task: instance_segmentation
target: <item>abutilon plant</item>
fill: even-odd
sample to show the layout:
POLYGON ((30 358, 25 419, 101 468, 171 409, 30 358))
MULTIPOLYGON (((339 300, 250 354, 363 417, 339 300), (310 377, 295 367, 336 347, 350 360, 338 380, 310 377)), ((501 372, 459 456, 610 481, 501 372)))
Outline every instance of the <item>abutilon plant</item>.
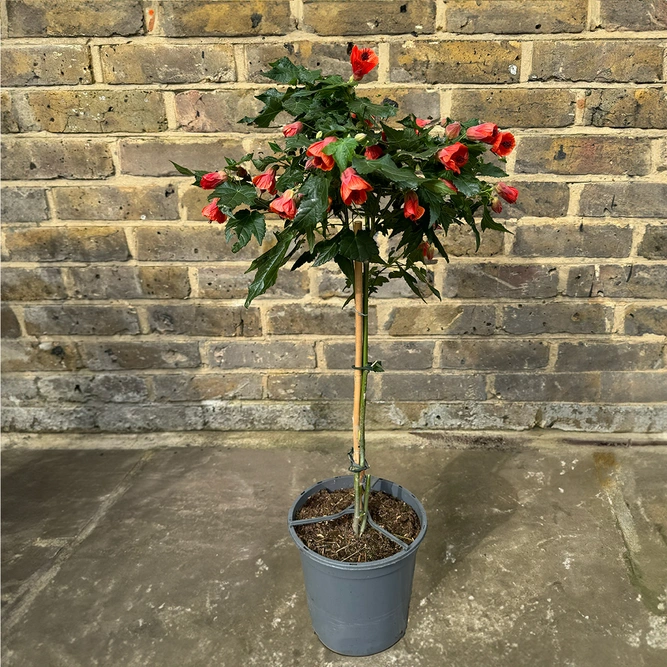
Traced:
POLYGON ((384 372, 381 362, 368 360, 369 297, 391 279, 402 279, 421 300, 428 291, 441 298, 426 267, 437 251, 447 262, 446 235, 453 225, 469 227, 479 249, 481 234, 487 230, 509 231, 491 215, 502 210, 500 199, 514 204, 519 191, 503 182, 488 183, 483 177, 498 179, 508 176, 501 165, 514 146, 514 137, 490 121, 417 118, 411 114, 396 122, 397 106, 390 99, 378 104, 356 94, 356 85, 379 63, 373 50, 353 47, 351 54, 352 76, 348 80, 297 65, 285 57, 272 63, 263 75, 278 84, 256 96, 265 105, 258 115, 238 121, 259 128, 275 128, 280 140, 268 142, 269 153, 248 154, 237 160, 226 158, 226 168, 210 173, 175 165, 180 173, 194 177, 196 186, 210 190, 209 203, 201 212, 208 220, 226 224, 226 238, 237 253, 254 238, 261 245, 266 235, 266 214, 274 214, 282 220, 273 245, 253 261, 248 271, 255 271, 245 303, 245 307, 275 284, 281 268, 289 264, 292 271, 306 265, 317 267, 332 262, 339 267, 351 292, 344 306, 354 300, 356 337, 354 371, 353 443, 349 455, 355 494, 354 531, 358 536, 366 529, 371 482, 365 444, 366 389, 369 372, 384 372), (378 238, 389 237, 388 249, 381 253, 378 238), (276 126, 275 121, 288 114, 292 121, 276 126), (258 172, 253 178, 247 169, 258 172))

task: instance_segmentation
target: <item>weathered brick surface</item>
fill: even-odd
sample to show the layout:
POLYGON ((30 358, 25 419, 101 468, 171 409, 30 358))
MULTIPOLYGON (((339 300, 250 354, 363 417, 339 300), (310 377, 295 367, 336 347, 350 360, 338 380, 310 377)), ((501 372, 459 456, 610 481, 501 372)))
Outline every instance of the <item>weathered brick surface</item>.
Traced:
POLYGON ((552 302, 541 304, 528 304, 508 305, 503 308, 503 324, 502 329, 509 334, 531 334, 554 333, 583 334, 601 334, 610 332, 612 320, 612 308, 601 304, 591 303, 552 302))
POLYGON ((1 209, 1 217, 4 222, 40 222, 49 218, 49 208, 46 197, 46 193, 45 189, 17 187, 6 187, 2 189, 0 197, 1 209))
POLYGON ((551 265, 528 265, 479 263, 472 265, 449 265, 446 270, 442 295, 449 298, 505 298, 552 297, 558 294, 558 275, 557 268, 551 265))
POLYGON ((600 26, 607 30, 667 30, 667 8, 664 3, 659 0, 642 0, 638 2, 627 2, 623 0, 600 0, 600 26))
POLYGON ((667 265, 633 264, 627 265, 603 265, 579 267, 571 267, 568 277, 567 296, 586 297, 639 298, 660 299, 664 297, 667 284, 667 265))
POLYGON ((548 343, 539 341, 512 340, 500 339, 469 339, 467 340, 443 340, 441 346, 440 367, 450 369, 470 369, 503 371, 522 370, 545 367, 549 359, 549 350, 548 343))
POLYGON ((100 49, 100 54, 104 81, 109 84, 178 83, 215 82, 219 83, 235 81, 236 75, 233 46, 225 44, 151 44, 129 43, 105 46, 100 49))
MULTIPOLYGON (((349 428, 352 408, 353 307, 340 308, 350 292, 335 265, 280 272, 278 282, 247 311, 242 306, 252 275, 244 272, 261 250, 254 240, 238 254, 231 253, 223 225, 208 224, 200 213, 210 193, 193 187, 169 162, 214 172, 251 151, 261 154, 291 116, 281 113, 271 129, 257 131, 236 121, 259 110, 258 92, 273 84, 260 73, 283 55, 326 74, 350 75, 348 55, 354 43, 377 49, 381 63, 359 85, 358 94, 397 106, 397 117, 491 121, 517 134, 517 149, 503 165, 520 198, 499 215, 513 235, 485 230, 479 251, 469 226, 453 224, 439 235, 452 260, 428 263, 428 277, 443 294, 443 303, 425 291, 426 304, 395 280, 372 297, 370 360, 381 360, 388 372, 369 378, 368 428, 559 429, 664 432, 667 428, 666 402, 667 260, 667 142, 659 132, 667 127, 664 61, 667 12, 658 0, 446 0, 199 0, 6 0, 0 99, 3 132, 2 249, 4 428, 50 432, 349 428)), ((271 246, 282 221, 269 217, 264 250, 271 246)), ((389 252, 396 240, 380 239, 381 252, 389 252)))
POLYGON ((10 180, 49 179, 63 178, 68 179, 104 179, 114 174, 110 143, 103 140, 91 139, 87 140, 73 139, 47 139, 5 138, 2 147, 3 178, 10 180))
POLYGON ((155 333, 168 334, 182 334, 200 336, 228 336, 249 337, 261 335, 262 331, 258 309, 254 308, 248 309, 241 307, 228 307, 213 305, 178 304, 178 305, 165 304, 146 307, 150 330, 155 333))
MULTIPOLYGON (((349 78, 350 74, 349 49, 347 44, 338 42, 330 43, 320 43, 312 41, 297 41, 275 44, 247 44, 245 51, 246 63, 249 81, 264 83, 270 83, 270 79, 263 77, 260 73, 270 69, 270 63, 284 57, 288 57, 294 62, 310 69, 319 69, 328 74, 338 74, 345 78, 349 78)), ((377 70, 374 70, 363 78, 365 83, 377 81, 377 70)), ((364 47, 377 49, 377 44, 364 42, 364 47)))
POLYGON ((369 0, 363 3, 356 0, 304 0, 304 16, 305 28, 321 35, 405 34, 418 33, 434 33, 436 6, 435 0, 412 0, 404 3, 385 0, 369 0))
MULTIPOLYGON (((246 153, 240 141, 219 139, 213 140, 192 139, 188 141, 178 141, 159 139, 122 139, 119 143, 120 169, 122 173, 138 176, 174 176, 178 174, 171 161, 186 167, 212 171, 219 170, 225 166, 223 155, 238 160, 246 153)), ((197 194, 202 192, 198 189, 193 189, 197 194)))
POLYGON ((496 318, 494 306, 482 305, 476 306, 439 304, 430 306, 398 306, 390 312, 385 325, 385 329, 389 335, 396 336, 433 335, 437 334, 460 335, 490 335, 495 331, 496 318))
POLYGON ((281 35, 290 31, 293 27, 288 0, 204 0, 194 3, 189 0, 159 0, 158 5, 161 18, 161 27, 166 35, 178 37, 189 36, 227 36, 281 35))
POLYGON ((155 341, 115 341, 80 343, 78 347, 85 367, 94 371, 122 369, 160 369, 197 368, 201 362, 198 344, 194 342, 170 342, 165 340, 155 341))
POLYGON ((60 45, 56 48, 44 46, 8 45, 3 49, 2 58, 2 85, 6 86, 84 84, 92 83, 93 79, 89 50, 85 45, 60 45))
POLYGON ((580 215, 596 217, 629 217, 664 218, 667 210, 667 184, 663 183, 639 182, 619 182, 617 183, 593 183, 585 185, 580 198, 579 211, 580 215))
POLYGON ((217 343, 210 346, 207 357, 209 366, 227 369, 240 369, 244 368, 259 369, 305 369, 314 368, 316 364, 315 348, 314 343, 276 340, 270 342, 240 341, 217 343))
POLYGON ((659 343, 631 343, 589 341, 559 342, 555 371, 622 371, 627 369, 640 370, 655 370, 663 368, 665 364, 663 357, 663 345, 659 343))
POLYGON ((51 267, 20 268, 16 267, 4 267, 1 274, 2 288, 2 299, 9 301, 29 301, 47 299, 64 299, 67 295, 60 268, 51 267))
POLYGON ((167 374, 155 375, 152 380, 155 390, 155 399, 159 401, 166 401, 170 402, 183 401, 193 402, 207 400, 256 399, 262 399, 262 379, 260 375, 251 373, 237 373, 231 374, 210 373, 197 375, 191 374, 167 374))
POLYGON ((631 225, 601 225, 584 223, 579 225, 537 225, 523 224, 517 228, 512 254, 528 257, 626 257, 630 254, 633 233, 631 225))
POLYGON ((633 127, 650 129, 654 128, 661 129, 667 128, 667 91, 663 88, 606 88, 587 91, 585 114, 586 124, 598 127, 615 127, 620 128, 633 127))
POLYGON ((469 33, 496 33, 500 34, 535 33, 575 33, 583 31, 586 25, 587 7, 587 0, 557 0, 547 3, 529 3, 524 0, 508 0, 501 2, 494 0, 450 0, 445 5, 446 16, 445 27, 448 32, 469 33))
POLYGON ((50 306, 27 306, 23 309, 27 334, 37 336, 58 334, 63 335, 99 335, 138 334, 140 329, 136 311, 133 307, 111 306, 48 305, 50 306))
POLYGON ((5 247, 11 260, 16 261, 77 261, 81 262, 122 261, 128 259, 129 252, 123 228, 106 227, 20 227, 6 230, 5 247))
POLYGON ((11 37, 28 36, 38 37, 49 36, 92 36, 103 37, 115 35, 134 35, 143 33, 143 13, 141 0, 106 0, 102 4, 97 0, 7 0, 8 28, 11 37))
POLYGON ((55 188, 53 193, 57 215, 62 220, 173 220, 178 218, 178 205, 174 185, 168 184, 164 186, 135 187, 131 186, 82 186, 55 188))
POLYGON ((459 88, 452 91, 452 108, 450 117, 465 120, 470 118, 489 119, 504 128, 565 127, 574 124, 576 95, 575 91, 568 89, 517 88, 511 89, 494 88, 490 89, 473 89, 459 88))
POLYGON ((667 226, 662 225, 647 225, 646 229, 638 250, 638 254, 648 259, 667 259, 667 226))
POLYGON ((533 52, 533 65, 529 79, 534 80, 597 81, 606 83, 615 82, 656 82, 662 79, 663 46, 659 42, 618 40, 596 40, 592 41, 542 41, 534 43, 533 52))
POLYGON ((638 138, 567 136, 544 136, 534 137, 522 137, 517 150, 515 169, 517 173, 548 173, 572 175, 581 174, 645 175, 651 172, 651 143, 649 139, 638 138))
POLYGON ((415 82, 431 84, 452 83, 505 83, 518 82, 520 73, 521 48, 519 42, 503 41, 446 41, 438 42, 417 40, 391 44, 390 74, 392 82, 415 82))

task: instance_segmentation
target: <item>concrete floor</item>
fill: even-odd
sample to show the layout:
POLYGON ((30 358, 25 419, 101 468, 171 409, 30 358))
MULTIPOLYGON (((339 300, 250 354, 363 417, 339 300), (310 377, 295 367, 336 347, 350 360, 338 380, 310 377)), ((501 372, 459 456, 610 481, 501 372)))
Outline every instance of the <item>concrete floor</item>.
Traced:
POLYGON ((363 659, 339 656, 322 647, 310 628, 297 551, 286 531, 286 511, 299 492, 315 481, 344 472, 347 442, 342 434, 215 434, 204 436, 51 436, 10 438, 2 460, 2 545, 3 665, 10 667, 120 666, 283 667, 417 667, 664 666, 667 662, 667 447, 658 444, 632 447, 608 446, 545 435, 373 434, 369 455, 374 472, 403 484, 421 498, 429 517, 429 530, 418 557, 407 637, 383 654, 363 659))

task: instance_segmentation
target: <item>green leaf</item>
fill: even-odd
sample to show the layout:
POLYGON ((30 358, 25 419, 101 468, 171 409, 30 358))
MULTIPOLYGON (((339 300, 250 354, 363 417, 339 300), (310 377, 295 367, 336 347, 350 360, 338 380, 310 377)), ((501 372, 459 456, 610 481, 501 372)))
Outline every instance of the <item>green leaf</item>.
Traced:
POLYGON ((326 218, 328 206, 329 176, 318 173, 312 173, 303 184, 299 191, 302 196, 296 216, 293 223, 297 228, 302 230, 313 229, 326 218))
POLYGON ((306 113, 312 107, 312 98, 301 96, 296 93, 284 101, 283 108, 294 116, 299 116, 306 113))
POLYGON ((338 254, 340 245, 340 234, 338 234, 330 239, 317 243, 314 249, 314 255, 317 256, 313 264, 314 267, 320 266, 334 259, 337 254, 338 254))
POLYGON ((286 94, 282 93, 276 89, 272 88, 255 97, 266 104, 257 117, 245 117, 239 121, 240 123, 253 124, 259 127, 264 128, 269 127, 270 124, 283 109, 283 101, 286 94))
POLYGON ((170 161, 174 166, 178 172, 184 175, 191 176, 195 176, 195 172, 172 161, 170 161))
POLYGON ((382 262, 379 252, 379 249, 369 230, 360 230, 356 234, 351 230, 347 229, 340 232, 340 254, 353 261, 369 262, 367 261, 382 262))
POLYGON ((345 276, 349 285, 353 285, 354 281, 354 267, 352 262, 348 258, 339 254, 334 257, 334 260, 342 272, 345 276))
POLYGON ((504 232, 512 233, 500 223, 495 221, 492 216, 490 211, 485 205, 481 223, 481 230, 491 229, 504 232))
POLYGON ((442 257, 449 263, 449 257, 436 232, 434 229, 429 229, 426 233, 427 238, 436 248, 442 257))
POLYGON ((385 372, 385 370, 382 365, 382 362, 379 360, 373 362, 368 365, 367 370, 371 372, 385 372))
POLYGON ((493 177, 500 177, 507 176, 507 173, 502 169, 492 163, 480 162, 478 169, 478 173, 481 175, 493 177))
POLYGON ((248 308, 252 300, 264 293, 276 283, 279 269, 287 262, 286 255, 293 237, 293 232, 287 231, 276 234, 278 241, 276 245, 259 257, 254 260, 247 272, 256 270, 255 276, 248 290, 248 295, 245 302, 245 307, 248 308))
POLYGON ((262 73, 263 76, 280 83, 291 84, 312 84, 321 77, 321 70, 310 70, 300 65, 296 65, 286 57, 284 57, 274 62, 270 63, 271 70, 262 73))
POLYGON ((470 197, 474 196, 480 192, 481 186, 479 181, 474 176, 468 175, 453 175, 451 180, 460 192, 464 195, 470 197))
POLYGON ((258 244, 262 244, 266 231, 266 226, 264 217, 260 212, 244 209, 238 212, 234 217, 228 219, 226 226, 226 238, 229 243, 233 234, 236 234, 238 240, 232 247, 232 253, 238 252, 247 245, 254 235, 257 240, 258 244))
POLYGON ((333 156, 341 172, 343 172, 351 163, 358 145, 357 141, 352 137, 346 137, 326 145, 323 151, 325 154, 333 156))
POLYGON ((392 105, 388 104, 376 104, 371 102, 368 98, 360 97, 350 101, 348 105, 349 109, 356 114, 364 118, 371 116, 384 119, 395 116, 397 112, 396 108, 392 105))
POLYGON ((399 168, 393 161, 390 156, 386 154, 375 160, 367 160, 361 157, 355 157, 352 161, 352 165, 359 174, 367 174, 375 172, 379 172, 389 180, 395 183, 402 188, 416 189, 419 185, 421 181, 410 168, 399 168))
POLYGON ((216 187, 211 196, 219 199, 218 206, 222 209, 229 215, 233 214, 234 209, 245 204, 251 206, 256 202, 257 196, 255 187, 250 184, 242 182, 226 181, 216 187))
POLYGON ((294 263, 290 270, 293 271, 304 265, 304 264, 312 262, 315 257, 315 255, 309 251, 305 251, 294 263))

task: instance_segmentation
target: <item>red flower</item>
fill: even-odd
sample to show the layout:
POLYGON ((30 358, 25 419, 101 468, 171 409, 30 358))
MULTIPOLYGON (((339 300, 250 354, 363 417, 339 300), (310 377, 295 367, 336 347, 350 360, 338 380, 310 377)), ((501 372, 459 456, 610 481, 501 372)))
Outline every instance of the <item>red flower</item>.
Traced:
POLYGON ((364 154, 367 160, 375 160, 381 157, 385 153, 380 145, 372 145, 374 146, 369 146, 365 149, 364 154))
POLYGON ((500 132, 493 145, 491 151, 501 157, 505 157, 511 153, 516 143, 513 135, 509 132, 500 132))
POLYGON ((403 209, 404 213, 404 217, 410 219, 415 222, 421 218, 425 214, 425 209, 420 205, 417 193, 413 191, 409 191, 405 194, 404 201, 404 205, 403 209))
POLYGON ((269 206, 269 210, 277 214, 282 218, 292 220, 296 216, 297 210, 297 206, 294 198, 296 194, 291 189, 284 192, 282 196, 278 197, 271 202, 269 206))
POLYGON ((303 130, 303 124, 299 121, 287 124, 283 127, 282 132, 285 137, 290 137, 294 136, 299 133, 303 130))
POLYGON ((460 133, 461 129, 461 122, 454 122, 449 124, 445 128, 445 136, 450 140, 458 137, 460 133))
POLYGON ((444 179, 438 179, 440 180, 449 188, 455 193, 458 193, 458 189, 456 187, 451 181, 444 179))
POLYGON ((266 171, 252 178, 252 183, 262 191, 268 191, 271 195, 276 194, 275 186, 276 182, 275 169, 270 166, 266 171))
POLYGON ((485 143, 493 144, 499 133, 499 127, 493 123, 485 123, 468 128, 466 132, 467 139, 481 141, 485 143))
POLYGON ((320 141, 314 143, 309 146, 305 154, 311 158, 311 159, 307 161, 306 168, 310 168, 312 167, 319 168, 325 171, 329 171, 333 168, 335 161, 333 157, 322 152, 325 147, 329 144, 336 141, 336 137, 328 137, 320 141))
POLYGON ((348 167, 341 175, 341 187, 340 192, 344 203, 348 206, 352 203, 357 204, 362 204, 366 202, 367 198, 367 191, 373 191, 372 186, 358 175, 352 167, 348 167))
POLYGON ((201 177, 199 185, 202 189, 209 190, 215 189, 218 185, 228 180, 228 175, 224 172, 212 172, 206 174, 201 177))
POLYGON ((215 221, 221 224, 227 220, 227 216, 216 206, 219 200, 218 198, 214 198, 211 203, 206 206, 202 209, 202 213, 205 217, 209 219, 209 222, 215 221))
POLYGON ((425 241, 418 246, 421 251, 424 259, 433 260, 434 254, 434 249, 432 245, 425 241))
POLYGON ((459 168, 463 166, 467 163, 469 154, 467 147, 458 141, 457 143, 442 149, 437 153, 437 157, 446 168, 457 174, 461 173, 459 168))
POLYGON ((415 118, 415 122, 418 127, 422 128, 429 124, 430 122, 429 120, 425 119, 415 118))
POLYGON ((518 197, 519 193, 518 189, 510 186, 502 182, 498 182, 496 186, 496 190, 500 196, 506 201, 511 204, 515 203, 518 197))
POLYGON ((494 196, 491 200, 491 207, 493 211, 497 213, 501 213, 503 208, 502 203, 499 198, 494 196))
POLYGON ((353 73, 353 77, 355 81, 361 81, 363 77, 378 65, 378 57, 372 49, 368 48, 360 49, 354 44, 350 56, 353 73))

